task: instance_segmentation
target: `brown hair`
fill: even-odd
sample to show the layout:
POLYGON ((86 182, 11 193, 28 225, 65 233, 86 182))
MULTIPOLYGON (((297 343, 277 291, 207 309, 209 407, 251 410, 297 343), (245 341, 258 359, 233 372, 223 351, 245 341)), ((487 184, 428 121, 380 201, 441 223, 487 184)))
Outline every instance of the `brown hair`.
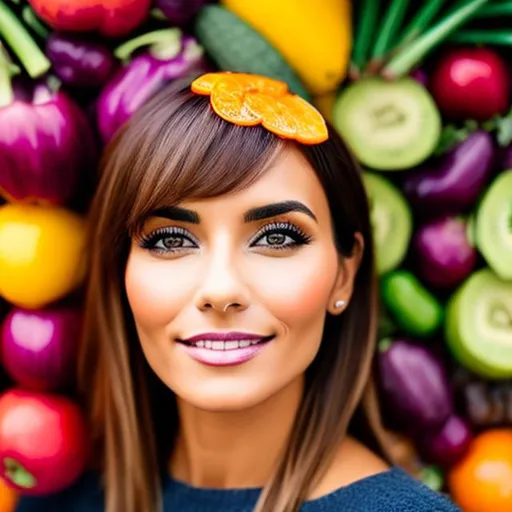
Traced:
MULTIPOLYGON (((100 466, 105 478, 107 512, 152 512, 160 510, 160 479, 167 470, 177 426, 175 397, 149 368, 139 344, 124 289, 124 274, 131 238, 146 216, 156 209, 190 198, 218 196, 248 186, 262 175, 287 142, 259 127, 240 127, 223 121, 210 110, 208 99, 192 94, 187 83, 165 87, 150 99, 120 131, 106 149, 100 170, 100 180, 90 213, 90 268, 86 302, 86 328, 80 364, 79 380, 91 424, 95 455, 100 453, 100 466)), ((370 379, 375 342, 377 303, 369 209, 358 166, 339 137, 331 130, 329 141, 316 146, 297 146, 312 166, 323 186, 330 206, 338 250, 343 255, 351 255, 356 231, 363 235, 365 246, 350 303, 342 316, 327 316, 323 340, 318 355, 306 373, 306 389, 288 445, 275 473, 263 490, 256 509, 260 512, 295 512, 327 467, 335 448, 345 436, 354 413, 360 404, 374 432, 379 432, 379 420, 370 379)))

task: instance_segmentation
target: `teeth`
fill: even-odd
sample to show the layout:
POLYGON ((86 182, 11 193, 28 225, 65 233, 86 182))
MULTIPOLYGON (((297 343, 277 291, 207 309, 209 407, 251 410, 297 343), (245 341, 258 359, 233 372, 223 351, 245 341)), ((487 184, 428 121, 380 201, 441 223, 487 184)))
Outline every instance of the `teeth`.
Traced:
POLYGON ((233 350, 241 348, 245 348, 250 346, 255 345, 261 342, 261 340, 237 340, 222 342, 224 341, 210 340, 199 340, 194 345, 199 348, 204 348, 214 350, 233 350))

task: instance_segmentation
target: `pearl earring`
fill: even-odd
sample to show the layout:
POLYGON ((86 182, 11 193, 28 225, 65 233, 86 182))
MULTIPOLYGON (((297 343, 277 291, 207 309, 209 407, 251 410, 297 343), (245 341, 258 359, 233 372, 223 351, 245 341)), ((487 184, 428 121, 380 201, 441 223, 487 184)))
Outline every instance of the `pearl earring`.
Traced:
POLYGON ((346 301, 344 300, 337 300, 335 303, 335 308, 338 309, 343 307, 344 305, 345 307, 346 301))

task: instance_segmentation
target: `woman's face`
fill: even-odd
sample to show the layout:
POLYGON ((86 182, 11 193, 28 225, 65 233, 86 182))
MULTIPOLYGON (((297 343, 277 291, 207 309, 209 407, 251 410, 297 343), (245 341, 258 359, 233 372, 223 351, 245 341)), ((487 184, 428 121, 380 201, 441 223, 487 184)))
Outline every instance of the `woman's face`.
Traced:
POLYGON ((305 371, 315 357, 320 345, 326 314, 340 314, 343 308, 334 308, 337 300, 349 301, 358 260, 358 250, 352 258, 341 260, 335 248, 329 208, 326 197, 313 169, 299 151, 290 147, 258 181, 243 191, 210 199, 184 202, 173 208, 157 212, 145 222, 141 238, 133 239, 125 273, 126 291, 144 354, 155 373, 178 397, 196 407, 207 410, 237 410, 258 404, 285 388, 301 381, 305 371))

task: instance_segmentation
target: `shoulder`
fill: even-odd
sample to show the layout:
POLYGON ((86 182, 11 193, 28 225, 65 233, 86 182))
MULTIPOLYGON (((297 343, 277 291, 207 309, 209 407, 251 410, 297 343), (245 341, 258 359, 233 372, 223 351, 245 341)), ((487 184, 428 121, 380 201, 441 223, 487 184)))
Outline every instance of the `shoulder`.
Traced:
POLYGON ((399 467, 389 467, 384 461, 358 442, 349 438, 340 449, 321 484, 304 507, 304 512, 329 511, 359 512, 363 510, 369 512, 461 512, 449 499, 432 490, 399 467))
POLYGON ((312 494, 311 498, 319 497, 341 487, 346 486, 365 478, 387 471, 389 468, 388 464, 358 441, 348 436, 339 447, 329 468, 319 485, 312 494))
POLYGON ((100 476, 94 473, 85 473, 79 480, 69 487, 60 492, 42 496, 22 496, 19 501, 15 512, 40 512, 47 511, 72 512, 103 512, 104 508, 100 476))

